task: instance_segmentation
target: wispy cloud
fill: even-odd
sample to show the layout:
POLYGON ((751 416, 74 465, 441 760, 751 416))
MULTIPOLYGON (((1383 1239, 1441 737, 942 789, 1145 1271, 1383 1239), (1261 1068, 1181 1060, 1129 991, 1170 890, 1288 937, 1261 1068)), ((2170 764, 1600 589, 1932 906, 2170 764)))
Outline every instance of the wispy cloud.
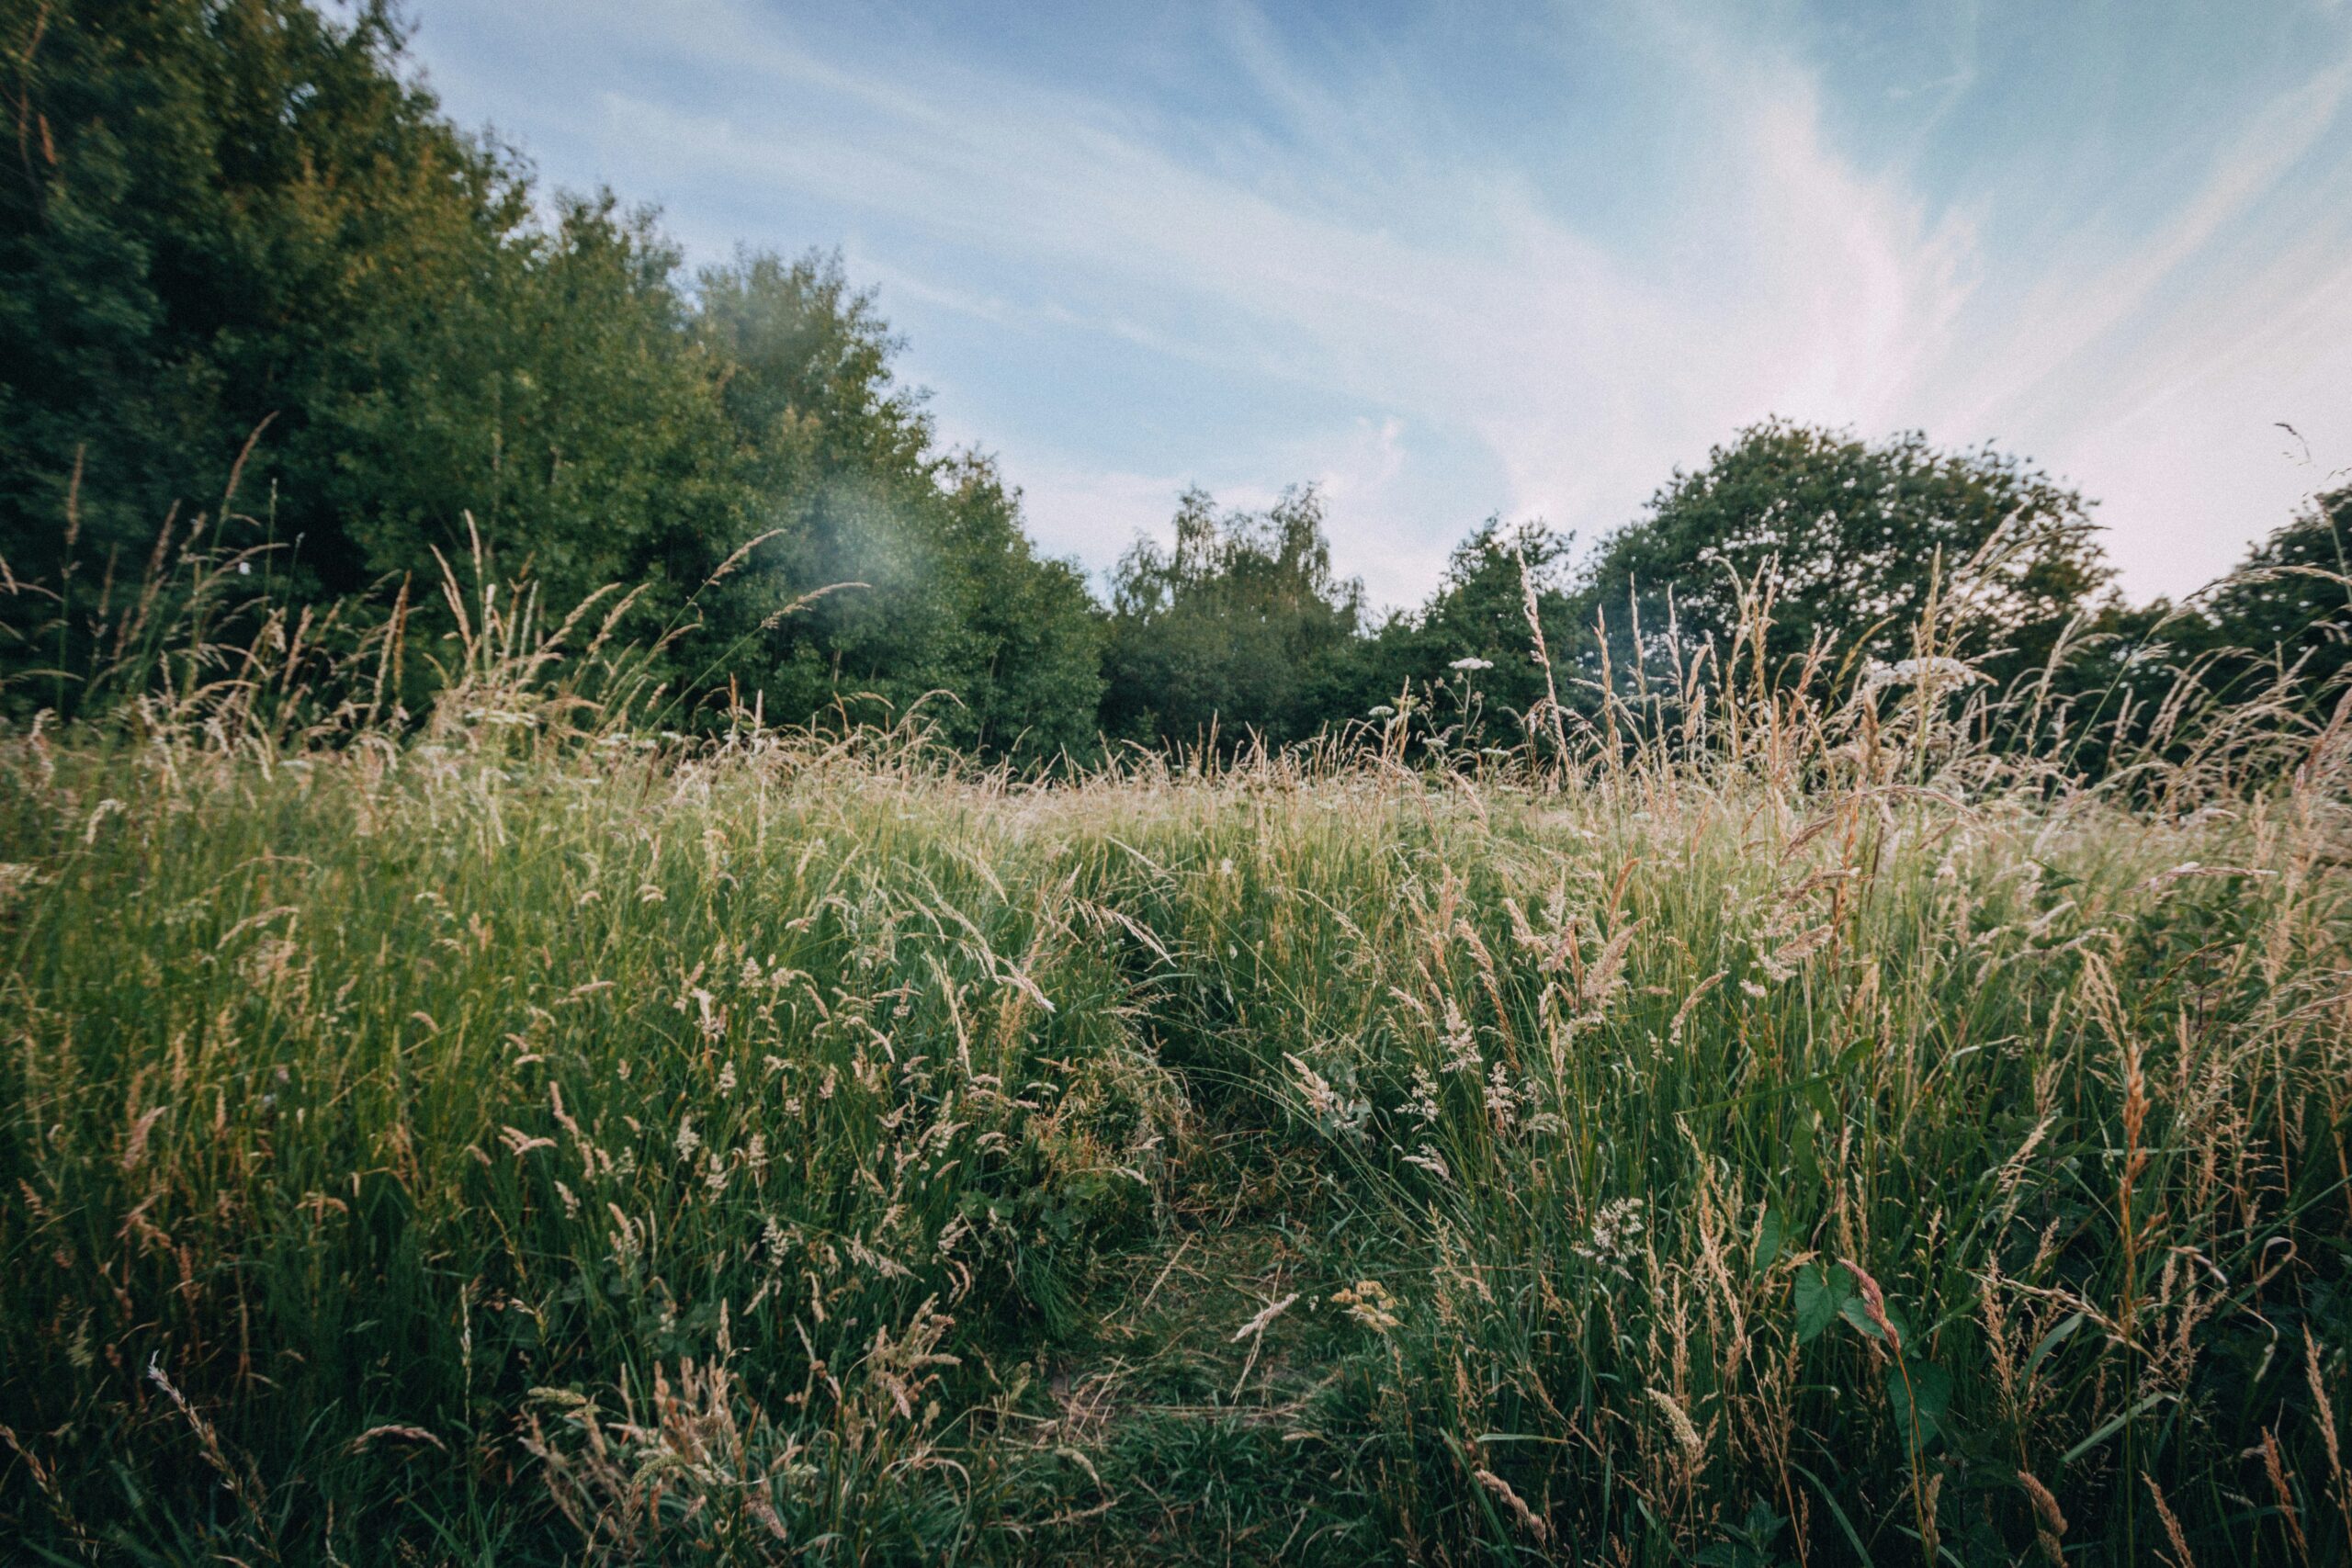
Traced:
POLYGON ((1951 443, 2000 437, 2108 498, 2116 551, 2137 588, 2185 589, 2278 520, 2312 475, 2278 461, 2273 419, 2299 419, 2326 453, 2352 450, 2352 422, 2327 429, 2352 371, 2352 155, 2344 129, 2352 42, 2284 89, 2240 104, 2209 155, 2148 211, 2036 215, 2032 252, 1996 243, 1990 224, 2036 199, 1996 164, 1930 183, 1919 175, 1921 138, 1944 135, 1983 73, 1974 28, 1954 31, 1894 153, 1858 145, 1825 72, 1796 47, 1744 35, 1706 7, 1623 11, 1574 47, 1623 51, 1651 98, 1620 105, 1625 136, 1670 119, 1679 155, 1657 186, 1615 190, 1618 221, 1594 212, 1554 165, 1577 150, 1527 136, 1498 141, 1457 85, 1380 39, 1284 33, 1263 13, 1228 6, 1189 45, 1207 59, 1199 104, 980 57, 910 30, 805 28, 755 0, 686 0, 666 7, 518 0, 490 20, 426 5, 421 45, 456 109, 521 135, 562 179, 601 178, 663 200, 690 244, 841 243, 910 332, 946 428, 1002 450, 1043 542, 1102 567, 1193 479, 1245 500, 1317 478, 1331 498, 1336 556, 1387 602, 1417 599, 1462 531, 1488 513, 1537 513, 1588 535, 1631 516, 1653 486, 1743 423, 1776 412, 1882 429, 1917 423, 1951 443))

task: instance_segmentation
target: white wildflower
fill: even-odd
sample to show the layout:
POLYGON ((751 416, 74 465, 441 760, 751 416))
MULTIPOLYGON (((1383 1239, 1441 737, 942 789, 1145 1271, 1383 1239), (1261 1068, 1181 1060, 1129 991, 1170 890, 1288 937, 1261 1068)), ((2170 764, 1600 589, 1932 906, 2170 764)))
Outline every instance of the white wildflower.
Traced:
POLYGON ((1860 691, 1867 694, 1895 684, 1914 684, 1929 689, 1947 682, 1964 685, 1989 679, 1966 662, 1951 657, 1938 656, 1901 660, 1891 663, 1872 661, 1865 673, 1860 691))
POLYGON ((1492 661, 1474 656, 1467 656, 1451 661, 1449 668, 1458 671, 1480 671, 1494 668, 1492 661))

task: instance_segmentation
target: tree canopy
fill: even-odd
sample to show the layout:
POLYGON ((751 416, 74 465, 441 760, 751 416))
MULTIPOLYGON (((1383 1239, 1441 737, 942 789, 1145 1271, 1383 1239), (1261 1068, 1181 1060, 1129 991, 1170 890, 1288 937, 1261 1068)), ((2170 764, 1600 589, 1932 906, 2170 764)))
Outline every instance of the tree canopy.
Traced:
POLYGON ((1097 630, 1077 570, 1036 557, 1020 527, 1019 495, 982 456, 942 450, 917 396, 893 379, 894 338, 833 260, 749 254, 690 278, 652 216, 599 193, 540 199, 528 166, 509 151, 457 130, 405 68, 401 28, 381 2, 335 20, 300 0, 91 0, 40 6, 5 0, 10 92, 25 131, 16 165, 0 177, 0 549, 19 577, 65 583, 67 639, 121 574, 134 575, 166 523, 238 547, 268 544, 272 580, 297 593, 347 595, 379 579, 426 576, 479 534, 504 572, 527 575, 557 608, 617 582, 679 635, 669 647, 682 696, 759 691, 770 718, 892 716, 932 694, 942 732, 958 743, 1054 751, 1094 731, 1097 630), (778 615, 816 590, 850 583, 801 616, 778 615), (752 540, 763 541, 720 581, 713 574, 752 540))
POLYGON ((0 178, 0 553, 9 601, 0 704, 71 705, 62 682, 28 686, 27 671, 87 664, 105 613, 160 547, 260 548, 268 592, 348 604, 428 578, 479 537, 500 576, 528 579, 558 612, 615 584, 656 625, 680 724, 752 700, 772 722, 889 721, 920 708, 938 737, 985 754, 1038 762, 1113 742, 1300 741, 1419 693, 1461 705, 1426 736, 1505 739, 1548 697, 1592 709, 1603 679, 1714 669, 1758 592, 1770 600, 1761 665, 1779 669, 1820 649, 1849 672, 1905 655, 1932 598, 1974 665, 1999 682, 2036 670, 2063 638, 2086 650, 2064 702, 2144 698, 2158 648, 2199 661, 2202 680, 2245 682, 2292 665, 2324 682, 2348 668, 2345 536, 2352 492, 2337 489, 2255 551, 2241 577, 2182 608, 2131 608, 2113 595, 2086 500, 2014 455, 1768 420, 1736 434, 1580 561, 1541 523, 1488 520, 1461 543, 1427 603, 1377 618, 1332 564, 1323 496, 1306 486, 1254 513, 1185 492, 1167 547, 1140 540, 1111 574, 1103 604, 1076 565, 1040 557, 1023 528, 1020 491, 986 453, 944 446, 876 301, 830 255, 748 252, 690 273, 654 215, 605 193, 545 193, 514 152, 454 128, 408 64, 401 24, 385 0, 328 14, 304 0, 0 0, 0 69, 20 132, 0 178), (40 637, 13 622, 42 583, 40 637), (1554 670, 1533 660, 1530 597, 1554 670))
POLYGON ((1774 419, 1747 428, 1695 471, 1679 472, 1653 497, 1647 514, 1607 537, 1582 576, 1572 611, 1579 626, 1609 622, 1620 666, 1656 657, 1669 628, 1688 650, 1711 647, 1718 660, 1728 655, 1744 588, 1770 580, 1775 594, 1766 660, 1776 664, 1804 654, 1821 638, 1840 651, 1885 660, 1902 656, 1932 593, 1941 598, 1990 673, 2009 674, 2045 657, 2070 616, 2109 580, 2086 501, 2023 462, 1992 448, 1941 451, 1915 431, 1876 444, 1842 432, 1774 419))
POLYGON ((1246 728, 1275 743, 1304 739, 1339 711, 1351 691, 1363 593, 1360 583, 1332 574, 1321 496, 1308 487, 1292 489, 1265 512, 1218 511, 1211 496, 1195 489, 1182 498, 1170 548, 1140 539, 1120 563, 1113 585, 1103 711, 1105 729, 1114 738, 1185 744, 1202 743, 1219 726, 1235 738, 1246 728))

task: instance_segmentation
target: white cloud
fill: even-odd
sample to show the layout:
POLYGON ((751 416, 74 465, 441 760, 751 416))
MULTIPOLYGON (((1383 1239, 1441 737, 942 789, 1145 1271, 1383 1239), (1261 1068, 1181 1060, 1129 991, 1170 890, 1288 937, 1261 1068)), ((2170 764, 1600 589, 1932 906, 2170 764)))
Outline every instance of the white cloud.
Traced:
MULTIPOLYGON (((2332 62, 2222 136, 2211 164, 2162 220, 2133 233, 2091 212, 2043 254, 1987 254, 1983 217, 2034 195, 1997 187, 1932 208, 1895 167, 1866 168, 1827 133, 1816 74, 1691 11, 1632 14, 1684 78, 1675 91, 1698 152, 1682 188, 1649 193, 1665 242, 1628 250, 1562 210, 1528 170, 1483 155, 1393 62, 1372 60, 1351 94, 1296 63, 1249 10, 1227 12, 1227 45, 1283 134, 1160 116, 1091 90, 1046 86, 886 40, 887 60, 795 40, 789 21, 742 0, 692 0, 658 9, 599 0, 523 0, 472 26, 484 47, 544 51, 565 76, 560 95, 526 99, 460 64, 453 94, 595 150, 599 173, 722 194, 736 220, 817 209, 845 215, 855 265, 898 297, 1013 332, 1084 333, 1245 385, 1328 398, 1331 411, 1230 450, 1185 450, 1186 427, 1170 428, 1141 464, 1050 435, 994 439, 985 384, 944 392, 942 418, 1002 451, 1043 547, 1105 567, 1137 529, 1162 525, 1183 482, 1200 479, 1233 503, 1261 502, 1285 479, 1318 478, 1331 499, 1336 560, 1390 602, 1418 597, 1464 530, 1497 508, 1592 533, 1629 517, 1669 470, 1768 412, 1854 423, 1869 433, 1917 423, 1947 443, 2001 437, 2100 496, 2132 587, 2183 590, 2278 521, 2308 473, 2281 468, 2272 419, 2305 421, 2326 465, 2352 453, 2352 429, 2324 428, 2352 374, 2352 264, 2338 210, 2352 211, 2352 164, 2339 135, 2352 61, 2332 62), (2248 216, 2286 203, 2286 221, 2248 233, 2248 216), (987 259, 990 286, 957 275, 969 257, 987 259)), ((1933 112, 1947 115, 1978 69, 1966 28, 1933 112)), ((694 238, 715 231, 713 214, 672 194, 672 220, 694 238)), ((751 231, 741 239, 789 245, 827 235, 751 231)))

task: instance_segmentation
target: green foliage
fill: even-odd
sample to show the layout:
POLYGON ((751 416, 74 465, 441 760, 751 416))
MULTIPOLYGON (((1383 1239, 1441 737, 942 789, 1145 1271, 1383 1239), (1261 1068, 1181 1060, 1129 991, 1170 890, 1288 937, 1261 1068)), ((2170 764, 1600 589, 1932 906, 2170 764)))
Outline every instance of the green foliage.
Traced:
MULTIPOLYGON (((2258 684, 2298 659, 2321 678, 2344 671, 2339 491, 2256 554, 2250 571, 2193 613, 2093 601, 2107 580, 2083 500, 2012 457, 1766 422, 1741 433, 1571 572, 1565 537, 1491 519, 1462 544, 1428 604, 1372 626, 1356 584, 1333 576, 1320 498, 1302 489, 1256 515, 1185 496, 1170 549, 1141 542, 1118 567, 1105 615, 1074 566, 1039 558, 1021 529, 1019 491, 984 453, 944 451, 876 305, 831 258, 747 253, 690 278, 652 218, 604 194, 541 198, 517 156, 457 130, 411 73, 389 5, 325 13, 305 0, 0 0, 0 67, 19 123, 18 157, 0 178, 0 557, 9 564, 0 676, 11 711, 81 705, 80 683, 121 684, 137 598, 172 563, 208 554, 261 580, 209 590, 228 622, 310 610, 356 639, 400 616, 434 634, 460 630, 426 588, 480 541, 495 578, 531 581, 551 606, 612 588, 662 630, 651 665, 678 727, 704 728, 736 707, 793 724, 916 720, 952 744, 1034 767, 1091 755, 1098 737, 1157 746, 1335 739, 1455 765, 1567 716, 1616 734, 1611 705, 1723 675, 1742 626, 1750 673, 1774 682, 1817 645, 1849 680, 1870 660, 1957 651, 2000 686, 2037 671, 2066 643, 2017 747, 2071 735, 2070 764, 2105 771, 2116 736, 2147 739, 2163 718, 2150 699, 2187 662, 2219 690, 2258 684), (1552 668, 1531 659, 1530 582, 1552 668), (1911 646, 1928 611, 1949 646, 1911 646)), ((434 694, 415 662, 394 694, 420 713, 434 694)))
POLYGON ((330 584, 353 587, 367 563, 329 489, 343 436, 316 418, 368 384, 367 349, 477 290, 503 240, 526 221, 528 197, 511 161, 459 138, 424 95, 391 72, 400 39, 387 7, 370 5, 339 26, 294 0, 221 6, 192 0, 8 6, 6 29, 15 105, 30 130, 0 189, 0 525, 20 563, 43 572, 61 562, 71 494, 85 553, 133 566, 175 499, 215 496, 252 432, 271 423, 246 479, 255 492, 278 480, 286 509, 275 519, 330 584))
POLYGON ((474 722, 297 754, 199 730, 128 749, 45 736, 0 743, 0 931, 13 955, 0 1035, 0 1531, 28 1553, 255 1561, 737 1562, 1576 1560, 1589 1541, 1641 1564, 1881 1562, 2143 1562, 2176 1518, 2197 1562, 2326 1561, 2352 1517, 2338 1448, 2352 1309, 2346 1272, 2340 974, 2352 924, 2340 798, 2352 752, 2281 735, 2306 770, 2223 811, 2145 817, 1963 754, 1888 764, 1818 729, 1702 762, 1589 753, 1567 773, 1158 769, 1026 787, 896 750, 752 735, 684 753, 595 741, 514 750, 505 693, 474 722))
POLYGON ((714 361, 740 479, 762 546, 709 611, 705 645, 739 688, 766 693, 770 716, 797 717, 844 706, 862 721, 906 713, 927 700, 940 736, 956 744, 1035 761, 1090 749, 1101 682, 1092 605, 1076 569, 1035 555, 1020 525, 1019 496, 981 453, 940 454, 918 394, 896 386, 888 362, 897 346, 868 296, 851 288, 835 259, 745 254, 698 277, 695 335, 714 361), (846 584, 797 614, 777 621, 776 610, 796 596, 846 584))
POLYGON ((961 744, 1041 760, 1089 741, 1099 685, 1091 606, 1072 569, 1035 558, 1019 527, 1018 497, 978 456, 940 453, 916 398, 892 383, 893 338, 833 262, 747 254, 687 284, 650 213, 623 211, 610 195, 559 197, 542 224, 526 168, 504 151, 464 138, 405 76, 399 28, 382 5, 333 21, 300 0, 131 4, 9 5, 4 31, 26 141, 0 188, 0 553, 23 580, 60 586, 63 596, 37 637, 17 625, 10 666, 87 671, 108 653, 91 634, 153 562, 201 536, 208 547, 255 548, 273 590, 337 599, 380 579, 430 580, 480 537, 503 577, 528 577, 557 604, 617 583, 678 631, 663 652, 683 705, 730 699, 795 721, 873 699, 894 715, 932 695, 941 733, 961 744), (851 581, 809 615, 780 614, 809 593, 851 581), (184 536, 158 540, 176 505, 184 536))
MULTIPOLYGON (((1943 453, 1916 432, 1871 445, 1848 434, 1774 420, 1750 427, 1693 473, 1679 473, 1654 497, 1648 515, 1609 536, 1581 578, 1573 615, 1582 628, 1605 616, 1617 670, 1692 663, 1702 648, 1723 662, 1743 621, 1742 592, 1771 592, 1771 631, 1748 655, 1776 668, 1828 640, 1833 662, 1854 656, 1890 660, 1911 653, 1910 637, 1936 594, 1946 600, 1971 659, 1998 681, 2041 664, 2072 615, 2108 579, 2085 502, 2016 459, 1991 449, 1943 453)), ((1578 653, 1587 676, 1600 673, 1600 649, 1589 645, 1578 653)))
POLYGON ((1354 663, 1362 610, 1362 585, 1332 576, 1320 496, 1309 488, 1290 490, 1266 513, 1217 512, 1209 494, 1187 491, 1176 514, 1171 549, 1140 539, 1121 562, 1114 577, 1103 702, 1104 728, 1114 738, 1186 746, 1204 744, 1216 730, 1229 746, 1253 734, 1276 744, 1307 738, 1355 694, 1354 663))
POLYGON ((1532 523, 1510 525, 1489 518, 1457 546, 1433 594, 1418 611, 1393 616, 1376 629, 1360 657, 1353 717, 1422 697, 1407 722, 1419 733, 1443 736, 1453 751, 1521 742, 1550 690, 1534 653, 1526 604, 1532 587, 1548 647, 1563 651, 1573 645, 1575 630, 1564 577, 1571 539, 1532 523))
POLYGON ((2315 689, 2324 689, 2352 663, 2352 486, 2314 498, 2296 518, 2251 550, 2246 560, 2199 604, 2203 623, 2194 641, 2232 650, 2233 668, 2221 678, 2256 678, 2262 667, 2300 666, 2315 689))

